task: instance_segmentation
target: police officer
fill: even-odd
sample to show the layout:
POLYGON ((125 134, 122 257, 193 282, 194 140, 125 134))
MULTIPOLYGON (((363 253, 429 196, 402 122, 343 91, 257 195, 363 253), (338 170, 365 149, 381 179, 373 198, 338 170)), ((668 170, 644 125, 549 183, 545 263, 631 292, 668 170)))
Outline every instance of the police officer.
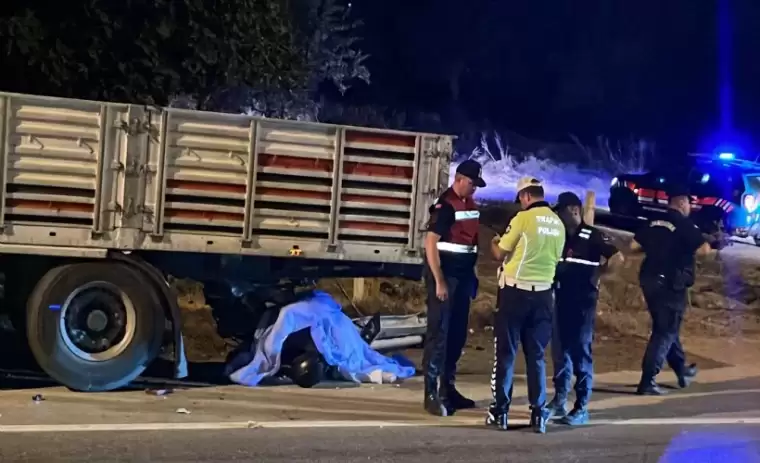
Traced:
POLYGON ((428 230, 425 240, 426 266, 424 274, 427 290, 427 329, 423 359, 425 379, 424 384, 424 407, 428 413, 438 416, 449 416, 458 409, 473 408, 475 403, 458 392, 454 385, 456 365, 466 341, 470 302, 477 289, 477 279, 475 275, 479 224, 479 212, 473 198, 476 188, 485 186, 481 165, 473 160, 466 160, 458 166, 453 184, 431 206, 428 230))
POLYGON ((689 193, 683 186, 677 185, 668 192, 669 209, 662 219, 653 220, 635 234, 628 251, 632 253, 644 252, 645 257, 640 270, 640 284, 652 321, 652 331, 642 362, 642 376, 636 392, 641 395, 660 395, 664 393, 655 380, 665 360, 676 375, 679 387, 684 388, 693 380, 697 373, 696 364, 687 364, 680 340, 679 331, 686 307, 688 288, 694 284, 695 255, 714 257, 718 254, 712 246, 720 247, 720 241, 709 244, 694 222, 688 217, 691 209, 689 193))
POLYGON ((598 229, 585 223, 582 217, 582 203, 579 197, 570 191, 560 194, 554 209, 564 224, 566 231, 566 239, 562 257, 555 276, 555 320, 551 345, 554 373, 553 377, 555 396, 547 407, 553 417, 559 418, 560 423, 571 425, 585 424, 588 420, 588 405, 592 389, 593 370, 592 347, 600 275, 602 269, 618 251, 598 229), (576 379, 575 386, 576 401, 573 408, 568 415, 565 406, 573 373, 576 379))
POLYGON ((514 363, 520 341, 526 358, 529 400, 531 409, 531 426, 535 432, 544 433, 549 415, 546 407, 546 388, 544 352, 551 338, 553 299, 552 284, 565 241, 565 230, 561 221, 544 200, 544 190, 539 180, 526 176, 517 183, 518 200, 523 210, 514 215, 502 237, 496 236, 492 242, 492 251, 497 260, 503 261, 503 267, 499 274, 499 305, 495 320, 494 340, 495 346, 495 363, 491 382, 493 398, 485 423, 501 430, 507 430, 507 414, 511 403, 514 374, 514 363))

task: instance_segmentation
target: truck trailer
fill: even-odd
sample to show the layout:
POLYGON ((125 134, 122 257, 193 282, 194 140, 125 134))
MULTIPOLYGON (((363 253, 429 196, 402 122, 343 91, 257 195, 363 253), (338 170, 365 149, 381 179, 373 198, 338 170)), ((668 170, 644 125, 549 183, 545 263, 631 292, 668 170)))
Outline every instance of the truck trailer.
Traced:
POLYGON ((419 279, 423 260, 423 235, 428 206, 447 186, 453 140, 452 136, 263 118, 243 115, 5 93, 0 93, 0 268, 4 280, 2 310, 23 333, 38 364, 51 378, 76 391, 105 391, 122 387, 138 377, 163 350, 174 349, 175 377, 186 376, 180 310, 169 277, 193 279, 204 284, 216 312, 230 318, 288 300, 301 282, 329 278, 401 277, 419 279))

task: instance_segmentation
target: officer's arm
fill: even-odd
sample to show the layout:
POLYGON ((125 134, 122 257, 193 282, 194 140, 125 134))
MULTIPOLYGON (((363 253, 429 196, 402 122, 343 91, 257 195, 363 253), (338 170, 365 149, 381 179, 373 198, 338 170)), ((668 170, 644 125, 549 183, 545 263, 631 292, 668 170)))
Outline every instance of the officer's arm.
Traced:
POLYGON ((718 254, 718 250, 717 249, 713 249, 710 245, 710 243, 705 243, 697 249, 697 254, 698 256, 707 257, 711 257, 716 254, 718 254))
POLYGON ((608 271, 609 267, 618 265, 620 263, 624 260, 623 253, 620 248, 624 246, 622 243, 618 242, 612 237, 596 229, 593 235, 593 244, 598 247, 598 251, 601 256, 601 272, 604 273, 608 271))
POLYGON ((678 225, 677 231, 679 235, 679 239, 687 246, 690 251, 692 250, 697 256, 709 258, 713 258, 717 256, 717 250, 712 247, 710 242, 705 237, 699 228, 694 223, 686 222, 678 225))
POLYGON ((425 252, 427 263, 436 282, 443 282, 444 278, 441 266, 440 255, 437 246, 442 236, 446 235, 455 222, 455 213, 451 205, 445 202, 441 202, 431 208, 431 215, 425 240, 425 252))
POLYGON ((625 255, 634 255, 644 253, 644 250, 641 244, 634 238, 627 244, 629 245, 622 247, 621 252, 625 255))
POLYGON ((523 215, 519 213, 513 217, 508 226, 505 233, 501 236, 496 236, 491 243, 492 251, 494 258, 499 261, 504 261, 515 248, 523 231, 524 224, 523 215))
POLYGON ((608 258, 605 258, 603 263, 601 266, 601 273, 606 274, 611 268, 613 269, 621 265, 625 260, 624 254, 621 252, 617 252, 608 258))
POLYGON ((645 253, 645 246, 648 241, 648 235, 650 232, 650 227, 644 227, 636 232, 633 238, 625 245, 618 248, 625 255, 634 255, 641 254, 645 253))
POLYGON ((710 243, 705 242, 697 249, 696 254, 698 256, 709 259, 716 258, 718 255, 718 250, 711 247, 710 243))

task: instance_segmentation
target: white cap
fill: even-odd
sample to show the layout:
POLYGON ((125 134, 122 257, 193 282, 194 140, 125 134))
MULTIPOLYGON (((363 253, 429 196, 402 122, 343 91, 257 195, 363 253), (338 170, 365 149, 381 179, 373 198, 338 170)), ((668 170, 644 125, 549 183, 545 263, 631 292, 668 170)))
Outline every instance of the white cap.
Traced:
POLYGON ((526 188, 533 186, 542 186, 542 184, 539 180, 534 177, 527 176, 519 179, 517 186, 517 194, 526 188))

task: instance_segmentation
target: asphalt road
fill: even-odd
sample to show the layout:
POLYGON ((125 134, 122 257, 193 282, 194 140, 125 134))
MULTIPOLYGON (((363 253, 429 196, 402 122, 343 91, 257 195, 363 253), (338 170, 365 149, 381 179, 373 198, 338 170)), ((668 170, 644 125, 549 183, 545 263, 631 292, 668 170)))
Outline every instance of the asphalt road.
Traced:
MULTIPOLYGON (((269 462, 510 462, 622 462, 723 463, 760 462, 760 367, 721 367, 705 370, 690 388, 661 397, 639 397, 632 394, 637 372, 600 374, 592 401, 592 425, 576 428, 550 425, 547 435, 536 435, 524 428, 527 417, 526 389, 522 377, 516 385, 512 421, 516 428, 506 433, 483 428, 484 409, 465 411, 444 419, 430 417, 420 409, 421 383, 417 378, 403 384, 354 387, 331 386, 312 390, 288 386, 249 388, 234 386, 184 386, 165 396, 147 395, 142 388, 99 394, 77 393, 30 378, 6 382, 0 397, 0 461, 61 462, 71 461, 122 462, 213 462, 236 461, 269 462)), ((461 389, 485 407, 491 392, 483 378, 461 377, 461 389)), ((672 374, 663 373, 663 383, 672 384, 672 374)))
POLYGON ((739 463, 760 461, 760 426, 605 426, 576 429, 553 429, 545 435, 536 435, 523 428, 504 433, 480 428, 417 428, 365 429, 340 428, 326 429, 206 431, 143 432, 0 435, 0 456, 3 461, 32 462, 216 462, 239 461, 262 462, 390 462, 438 463, 449 462, 529 462, 640 463, 647 462, 680 463, 726 462, 739 463))

